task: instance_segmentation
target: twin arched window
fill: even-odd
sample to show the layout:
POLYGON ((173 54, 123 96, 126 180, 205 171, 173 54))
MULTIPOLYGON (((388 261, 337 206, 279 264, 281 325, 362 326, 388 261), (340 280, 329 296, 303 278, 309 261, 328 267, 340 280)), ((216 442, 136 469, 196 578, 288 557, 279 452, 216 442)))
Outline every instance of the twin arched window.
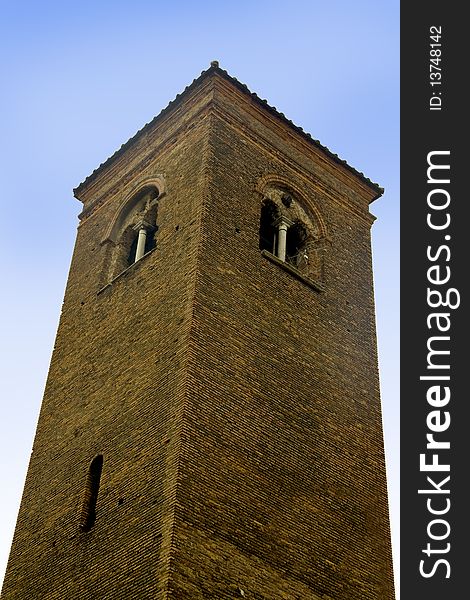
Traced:
POLYGON ((104 241, 108 244, 107 272, 105 276, 108 281, 112 280, 155 248, 157 244, 158 222, 158 209, 161 196, 160 190, 152 184, 143 187, 135 194, 124 202, 104 241))
POLYGON ((299 220, 293 221, 283 214, 276 204, 271 200, 268 199, 263 202, 261 209, 259 236, 259 249, 266 250, 282 260, 298 267, 307 258, 306 251, 306 245, 309 237, 306 226, 299 220))
POLYGON ((326 241, 323 224, 318 220, 313 218, 298 199, 284 188, 274 184, 265 187, 262 193, 264 198, 261 206, 259 230, 259 248, 294 268, 302 274, 311 279, 321 282, 323 278, 323 254, 326 241))

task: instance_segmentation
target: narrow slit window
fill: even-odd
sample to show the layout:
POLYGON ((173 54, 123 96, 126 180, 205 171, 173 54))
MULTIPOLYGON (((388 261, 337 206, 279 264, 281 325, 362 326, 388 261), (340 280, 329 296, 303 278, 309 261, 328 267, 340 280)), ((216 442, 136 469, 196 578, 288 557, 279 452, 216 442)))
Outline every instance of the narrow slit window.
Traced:
POLYGON ((98 455, 93 460, 90 465, 87 478, 80 521, 80 530, 84 532, 90 531, 94 524, 96 519, 96 508, 103 463, 103 455, 98 455))

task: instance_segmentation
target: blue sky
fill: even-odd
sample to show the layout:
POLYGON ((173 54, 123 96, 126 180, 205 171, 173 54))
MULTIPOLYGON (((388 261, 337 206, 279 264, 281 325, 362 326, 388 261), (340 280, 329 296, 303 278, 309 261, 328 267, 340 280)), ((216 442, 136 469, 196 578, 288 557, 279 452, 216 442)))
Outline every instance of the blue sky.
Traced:
POLYGON ((0 74, 3 85, 0 100, 2 140, 0 162, 0 189, 4 286, 0 299, 1 337, 0 472, 4 486, 0 498, 0 581, 4 573, 55 334, 76 231, 80 203, 73 198, 72 189, 158 112, 215 59, 229 72, 352 165, 385 188, 385 196, 371 206, 378 219, 372 229, 382 395, 395 559, 398 555, 399 467, 398 348, 399 250, 399 1, 290 1, 240 0, 236 3, 144 0, 87 2, 0 0, 0 74))

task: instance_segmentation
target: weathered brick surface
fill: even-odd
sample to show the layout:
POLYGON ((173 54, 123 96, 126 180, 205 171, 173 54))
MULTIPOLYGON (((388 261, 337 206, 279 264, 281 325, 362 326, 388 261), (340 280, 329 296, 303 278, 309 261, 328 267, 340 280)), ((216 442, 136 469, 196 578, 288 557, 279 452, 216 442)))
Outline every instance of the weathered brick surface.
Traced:
POLYGON ((371 275, 369 202, 376 194, 366 182, 329 158, 214 69, 78 190, 84 206, 61 319, 3 591, 2 600, 225 598, 282 599, 391 600, 393 595, 371 275), (259 250, 260 181, 268 175, 291 183, 323 218, 329 242, 324 261, 324 292, 317 292, 262 256, 259 250), (102 243, 120 205, 145 179, 158 177, 166 183, 159 207, 157 248, 114 281, 108 282, 109 244, 102 243), (96 522, 89 533, 80 533, 78 527, 89 463, 99 453, 104 459, 96 522))

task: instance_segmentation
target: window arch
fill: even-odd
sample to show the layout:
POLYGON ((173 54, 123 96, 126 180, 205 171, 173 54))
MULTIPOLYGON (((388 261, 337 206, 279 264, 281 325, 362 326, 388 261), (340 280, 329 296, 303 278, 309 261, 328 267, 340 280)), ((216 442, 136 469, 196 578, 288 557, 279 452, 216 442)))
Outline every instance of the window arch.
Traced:
POLYGON ((103 455, 97 455, 91 463, 88 471, 83 500, 79 526, 80 530, 84 532, 90 531, 94 524, 96 519, 96 509, 97 501, 101 478, 103 463, 103 455))
POLYGON ((144 256, 156 248, 157 244, 158 223, 157 225, 159 204, 162 194, 161 189, 153 182, 142 186, 125 200, 121 206, 102 243, 106 243, 108 247, 106 263, 105 262, 106 279, 110 281, 144 256))

